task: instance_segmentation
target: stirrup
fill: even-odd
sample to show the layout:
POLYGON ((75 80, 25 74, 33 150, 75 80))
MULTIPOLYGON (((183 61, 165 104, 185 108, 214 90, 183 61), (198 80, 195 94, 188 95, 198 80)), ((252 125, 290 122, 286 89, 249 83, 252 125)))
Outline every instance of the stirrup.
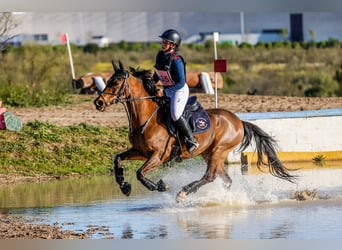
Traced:
POLYGON ((195 140, 186 139, 186 146, 189 153, 193 152, 194 151, 199 147, 199 143, 195 140))

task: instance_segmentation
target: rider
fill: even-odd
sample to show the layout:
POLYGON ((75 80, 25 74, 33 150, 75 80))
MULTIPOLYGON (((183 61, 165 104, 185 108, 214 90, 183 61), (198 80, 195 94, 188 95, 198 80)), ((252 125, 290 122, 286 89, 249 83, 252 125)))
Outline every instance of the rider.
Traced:
POLYGON ((165 95, 170 98, 170 109, 171 117, 175 124, 184 137, 185 145, 190 153, 197 149, 199 145, 193 135, 190 127, 188 123, 182 115, 189 96, 189 89, 186 83, 186 75, 185 62, 182 56, 178 53, 178 49, 181 42, 181 37, 178 31, 172 29, 168 29, 162 33, 159 37, 162 38, 162 47, 156 56, 155 71, 152 79, 156 82, 160 81, 163 85, 162 89, 157 89, 156 96, 161 98, 165 95))

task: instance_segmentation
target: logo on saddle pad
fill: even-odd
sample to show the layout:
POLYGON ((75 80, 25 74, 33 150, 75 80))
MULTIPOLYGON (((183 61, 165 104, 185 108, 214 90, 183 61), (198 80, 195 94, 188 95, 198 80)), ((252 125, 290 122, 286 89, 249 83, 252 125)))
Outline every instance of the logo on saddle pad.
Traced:
POLYGON ((195 127, 201 130, 203 130, 207 129, 209 125, 206 119, 202 117, 200 117, 196 119, 195 122, 195 127))
MULTIPOLYGON (((206 111, 198 101, 196 96, 191 96, 188 100, 187 104, 183 113, 183 117, 187 120, 191 128, 193 133, 196 134, 204 132, 211 128, 211 122, 209 117, 206 111)), ((168 112, 167 118, 167 122, 166 123, 169 131, 173 136, 177 136, 176 128, 175 127, 172 123, 171 121, 171 117, 168 112)))

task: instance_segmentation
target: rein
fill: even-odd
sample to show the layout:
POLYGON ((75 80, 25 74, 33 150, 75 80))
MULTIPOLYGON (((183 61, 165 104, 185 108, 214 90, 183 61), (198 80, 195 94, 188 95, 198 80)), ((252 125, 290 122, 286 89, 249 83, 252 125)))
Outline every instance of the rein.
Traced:
POLYGON ((148 99, 154 99, 157 97, 155 96, 145 96, 147 97, 133 98, 126 98, 117 100, 116 103, 120 103, 129 102, 138 101, 148 99))
MULTIPOLYGON (((129 98, 121 99, 114 103, 122 103, 125 109, 126 114, 129 122, 129 127, 130 135, 134 134, 133 133, 133 127, 132 118, 129 111, 128 110, 128 105, 125 103, 130 103, 135 101, 151 99, 157 98, 154 96, 145 96, 147 97, 135 98, 129 98)), ((144 125, 142 129, 141 134, 143 134, 147 126, 156 112, 157 112, 160 107, 161 106, 157 106, 157 107, 147 120, 144 125)), ((132 111, 133 107, 131 105, 131 113, 132 111)))

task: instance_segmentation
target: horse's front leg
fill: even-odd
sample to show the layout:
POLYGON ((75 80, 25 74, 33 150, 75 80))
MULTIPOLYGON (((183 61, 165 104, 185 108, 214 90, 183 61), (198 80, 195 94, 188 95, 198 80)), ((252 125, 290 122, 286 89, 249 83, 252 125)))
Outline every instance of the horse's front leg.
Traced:
POLYGON ((156 191, 163 192, 168 190, 168 186, 162 181, 164 180, 159 180, 158 183, 155 183, 149 179, 144 176, 148 174, 148 173, 160 165, 162 162, 159 157, 157 153, 156 153, 150 158, 149 158, 137 172, 137 178, 145 187, 151 191, 156 191))
POLYGON ((116 155, 114 159, 114 166, 113 168, 116 181, 119 185, 121 191, 124 195, 129 196, 131 192, 131 184, 127 182, 125 182, 124 177, 124 168, 119 163, 123 160, 146 160, 146 157, 145 157, 138 151, 132 148, 122 153, 116 155))

